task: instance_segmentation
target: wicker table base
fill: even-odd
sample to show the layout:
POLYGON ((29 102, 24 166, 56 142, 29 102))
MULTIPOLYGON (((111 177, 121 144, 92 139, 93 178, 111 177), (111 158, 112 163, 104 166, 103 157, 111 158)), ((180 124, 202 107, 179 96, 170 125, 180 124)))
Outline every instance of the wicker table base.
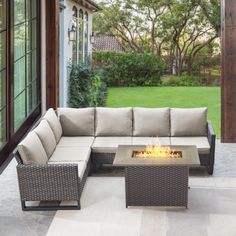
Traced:
POLYGON ((126 207, 131 206, 179 206, 187 208, 188 200, 188 184, 189 168, 186 166, 130 166, 126 168, 125 176, 126 190, 126 207))

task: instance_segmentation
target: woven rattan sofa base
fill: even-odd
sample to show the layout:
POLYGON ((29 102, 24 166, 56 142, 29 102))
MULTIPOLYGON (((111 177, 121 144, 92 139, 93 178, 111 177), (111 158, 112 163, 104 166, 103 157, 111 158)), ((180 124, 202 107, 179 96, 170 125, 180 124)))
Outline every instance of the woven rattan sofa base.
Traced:
POLYGON ((172 206, 187 207, 188 201, 188 184, 189 168, 185 166, 132 166, 126 167, 125 174, 126 198, 126 207, 131 206, 172 206))
POLYGON ((27 210, 70 210, 74 209, 77 210, 81 208, 80 199, 87 177, 91 167, 90 162, 89 162, 86 169, 82 179, 79 178, 78 173, 78 168, 76 164, 58 164, 36 165, 28 165, 18 164, 17 169, 22 209, 26 211, 27 210), (26 201, 36 201, 45 202, 50 203, 44 206, 40 205, 38 206, 26 206, 26 201), (75 201, 79 204, 75 205, 68 205, 64 206, 52 204, 50 202, 60 202, 63 201, 75 201))
POLYGON ((98 169, 104 164, 110 164, 112 166, 115 156, 115 153, 96 153, 92 152, 91 157, 92 164, 92 168, 93 172, 97 172, 98 169))

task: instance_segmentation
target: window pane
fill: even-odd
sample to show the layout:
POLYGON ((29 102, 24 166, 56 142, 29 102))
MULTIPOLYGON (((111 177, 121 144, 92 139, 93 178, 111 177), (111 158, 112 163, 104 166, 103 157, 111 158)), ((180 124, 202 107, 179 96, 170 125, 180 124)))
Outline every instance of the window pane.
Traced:
POLYGON ((78 31, 77 24, 77 20, 78 22, 77 18, 74 18, 73 21, 74 27, 75 25, 76 36, 76 40, 72 42, 72 63, 75 64, 77 63, 77 55, 78 45, 77 47, 78 43, 78 34, 77 29, 78 31))
POLYGON ((27 88, 27 114, 29 114, 32 110, 32 84, 30 84, 27 88))
POLYGON ((25 21, 26 14, 25 13, 25 0, 14 0, 14 25, 16 25, 17 24, 25 21))
POLYGON ((32 36, 31 32, 32 28, 31 26, 31 22, 27 22, 26 25, 26 34, 27 48, 27 52, 31 51, 32 47, 32 36))
POLYGON ((32 49, 38 48, 37 47, 37 20, 33 20, 32 23, 32 49))
POLYGON ((88 15, 86 11, 84 25, 85 39, 85 59, 87 62, 88 58, 88 15))
POLYGON ((79 15, 79 61, 82 62, 83 60, 83 41, 84 31, 83 16, 83 12, 84 11, 80 10, 79 15))
POLYGON ((38 86, 38 81, 37 79, 33 81, 32 86, 32 108, 35 108, 38 103, 38 88, 37 90, 38 86))
POLYGON ((23 57, 23 58, 19 60, 15 63, 14 64, 14 97, 15 97, 25 89, 25 81, 26 77, 25 70, 25 57, 23 57))
POLYGON ((6 106, 6 71, 2 71, 0 74, 0 110, 4 107, 6 106))
POLYGON ((38 0, 31 0, 31 5, 32 3, 31 7, 32 5, 32 17, 30 18, 35 18, 37 15, 37 2, 36 1, 38 0))
POLYGON ((27 76, 26 74, 27 78, 27 85, 29 85, 32 81, 32 53, 28 53, 30 54, 27 54, 27 61, 26 66, 27 66, 26 70, 27 76))
POLYGON ((6 25, 6 13, 5 15, 6 11, 6 7, 5 0, 0 0, 0 30, 1 30, 5 29, 6 25))
POLYGON ((6 33, 5 31, 1 33, 0 34, 0 70, 4 69, 6 66, 6 33))
POLYGON ((25 42, 26 36, 26 29, 25 24, 22 24, 22 25, 14 27, 14 61, 15 61, 25 55, 25 45, 26 47, 25 42))
MULTIPOLYGON (((37 83, 38 72, 37 63, 37 26, 37 0, 11 0, 16 4, 20 2, 22 3, 21 7, 25 9, 20 12, 25 12, 26 19, 22 22, 18 23, 14 25, 14 99, 14 130, 17 130, 22 124, 28 115, 30 114, 37 104, 37 92, 38 88, 37 83)), ((23 17, 17 17, 23 20, 23 17)))
POLYGON ((6 109, 2 109, 1 111, 0 109, 0 148, 5 142, 6 144, 6 109))
POLYGON ((25 120, 26 116, 25 112, 26 110, 26 104, 25 95, 25 91, 23 91, 18 97, 14 99, 14 130, 16 131, 23 122, 25 120))
POLYGON ((26 20, 32 19, 31 18, 31 1, 33 0, 26 0, 26 20))
POLYGON ((38 74, 37 63, 37 50, 34 50, 32 53, 32 80, 36 79, 38 74))

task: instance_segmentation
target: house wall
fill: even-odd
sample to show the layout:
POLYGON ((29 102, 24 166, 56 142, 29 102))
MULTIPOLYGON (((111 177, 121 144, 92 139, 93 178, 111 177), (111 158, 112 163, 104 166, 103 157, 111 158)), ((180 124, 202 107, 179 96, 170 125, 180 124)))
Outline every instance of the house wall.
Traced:
POLYGON ((63 107, 67 106, 67 102, 68 80, 68 66, 70 62, 71 64, 72 58, 72 42, 69 42, 68 33, 68 29, 71 25, 71 21, 73 18, 73 14, 72 10, 73 6, 76 6, 78 10, 82 9, 85 14, 86 10, 88 14, 88 53, 91 57, 92 53, 92 46, 90 40, 90 36, 92 33, 92 12, 85 8, 81 6, 77 3, 73 1, 69 0, 64 0, 63 4, 67 7, 60 13, 60 100, 59 104, 63 107))

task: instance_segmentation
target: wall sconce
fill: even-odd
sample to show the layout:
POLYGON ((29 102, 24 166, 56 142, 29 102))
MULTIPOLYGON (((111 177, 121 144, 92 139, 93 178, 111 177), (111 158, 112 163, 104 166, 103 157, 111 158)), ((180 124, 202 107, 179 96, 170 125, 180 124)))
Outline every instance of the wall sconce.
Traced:
POLYGON ((93 31, 91 36, 90 34, 90 40, 91 44, 94 44, 95 42, 95 36, 93 31))
POLYGON ((70 42, 75 41, 76 41, 76 27, 73 21, 71 21, 71 24, 69 28, 68 29, 68 34, 69 40, 70 42))

